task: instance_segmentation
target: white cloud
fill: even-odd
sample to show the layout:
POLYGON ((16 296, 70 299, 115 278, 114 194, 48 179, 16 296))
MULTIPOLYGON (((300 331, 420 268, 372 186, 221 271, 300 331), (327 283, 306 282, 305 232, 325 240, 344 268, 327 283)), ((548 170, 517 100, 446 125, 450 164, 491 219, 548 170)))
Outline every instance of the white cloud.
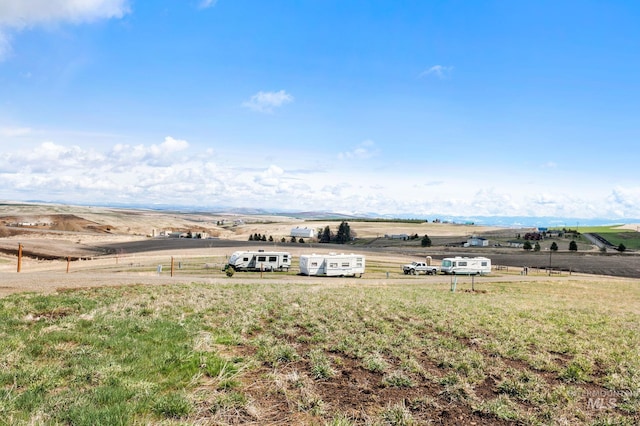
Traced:
POLYGON ((187 141, 175 139, 167 135, 163 143, 158 145, 154 144, 149 146, 141 145, 132 146, 127 144, 116 144, 109 155, 113 159, 115 164, 119 164, 123 167, 128 167, 133 164, 146 164, 148 163, 156 165, 168 164, 175 160, 175 154, 188 149, 189 145, 187 141))
POLYGON ((13 28, 22 28, 42 24, 56 22, 89 22, 100 19, 120 18, 129 12, 128 0, 0 0, 0 25, 13 28))
POLYGON ((31 133, 33 131, 29 128, 23 127, 2 127, 4 128, 0 128, 0 136, 3 137, 12 137, 23 136, 31 133))
POLYGON ((217 0, 202 0, 199 5, 200 8, 203 9, 215 6, 217 2, 217 0))
POLYGON ((52 173, 63 172, 71 168, 81 167, 85 164, 91 164, 104 158, 101 154, 96 153, 90 150, 84 150, 77 146, 72 146, 68 147, 48 141, 40 144, 36 149, 20 150, 6 153, 5 161, 0 161, 0 165, 3 170, 13 172, 38 173, 52 173))
POLYGON ((251 97, 250 100, 243 102, 242 106, 258 112, 271 113, 274 108, 280 107, 288 103, 293 103, 294 97, 283 90, 275 92, 265 92, 261 91, 251 97))
POLYGON ((0 28, 0 60, 6 58, 11 50, 10 40, 8 35, 3 32, 1 26, 0 28))
POLYGON ((431 75, 438 77, 436 78, 444 79, 450 77, 454 67, 450 66, 434 65, 421 73, 419 77, 423 77, 431 75))
MULTIPOLYGON (((509 182, 488 180, 484 177, 458 168, 449 172, 411 167, 388 170, 356 170, 351 163, 333 167, 330 172, 311 169, 300 171, 300 165, 283 156, 275 163, 257 161, 248 169, 242 161, 235 166, 222 159, 224 155, 209 147, 199 150, 185 140, 168 136, 154 144, 119 144, 103 149, 45 141, 34 147, 19 143, 21 136, 15 136, 16 143, 3 144, 3 154, 0 158, 0 199, 16 200, 37 199, 53 201, 92 203, 114 201, 152 205, 158 203, 198 207, 216 206, 247 207, 287 210, 327 210, 349 212, 374 212, 383 214, 410 214, 415 217, 478 216, 546 216, 596 218, 640 218, 640 186, 626 186, 597 190, 591 187, 579 194, 575 187, 540 183, 522 183, 513 175, 509 182), (280 165, 295 164, 291 170, 280 165)), ((366 140, 348 154, 366 157, 377 150, 374 142, 366 140)))
POLYGON ((121 18, 130 11, 129 0, 0 0, 0 60, 5 59, 11 50, 9 30, 18 31, 35 26, 64 22, 75 23, 90 22, 101 19, 121 18))
POLYGON ((625 188, 623 187, 616 187, 611 192, 607 198, 608 206, 615 211, 622 217, 629 216, 625 212, 640 210, 640 187, 625 188))
POLYGON ((359 159, 360 160, 364 159, 368 159, 379 155, 379 151, 376 147, 374 142, 370 140, 365 140, 353 149, 354 150, 339 153, 337 157, 341 160, 359 159))
POLYGON ((281 178, 283 177, 284 171, 283 169, 275 165, 271 165, 270 167, 259 175, 255 177, 255 182, 267 186, 278 186, 281 182, 281 178))

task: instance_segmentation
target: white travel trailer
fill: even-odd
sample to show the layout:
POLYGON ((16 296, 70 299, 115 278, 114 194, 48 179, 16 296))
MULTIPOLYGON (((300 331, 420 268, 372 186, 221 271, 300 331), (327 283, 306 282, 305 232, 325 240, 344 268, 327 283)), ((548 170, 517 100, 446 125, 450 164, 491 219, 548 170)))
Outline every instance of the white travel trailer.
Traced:
POLYGON ((259 251, 237 251, 233 253, 229 259, 225 269, 230 267, 237 271, 288 271, 291 265, 291 256, 289 252, 282 252, 258 250, 259 251))
POLYGON ((300 255, 300 272, 302 275, 317 276, 356 276, 361 277, 365 271, 365 256, 358 254, 341 254, 332 253, 328 254, 322 254, 300 255))
POLYGON ((442 260, 440 269, 442 273, 447 274, 470 275, 487 274, 491 272, 491 259, 484 257, 454 257, 452 258, 445 258, 442 260))

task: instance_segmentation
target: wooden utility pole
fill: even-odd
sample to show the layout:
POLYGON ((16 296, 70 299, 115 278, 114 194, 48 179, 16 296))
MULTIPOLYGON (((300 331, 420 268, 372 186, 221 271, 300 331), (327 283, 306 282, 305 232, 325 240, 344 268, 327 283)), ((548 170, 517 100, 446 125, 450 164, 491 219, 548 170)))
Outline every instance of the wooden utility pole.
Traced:
POLYGON ((70 265, 71 258, 69 255, 67 258, 67 262, 66 273, 69 273, 70 265))
POLYGON ((18 251, 17 272, 19 273, 21 272, 22 260, 22 252, 23 246, 19 242, 18 251))
POLYGON ((174 258, 172 255, 171 260, 171 271, 170 276, 173 277, 174 271, 174 258))

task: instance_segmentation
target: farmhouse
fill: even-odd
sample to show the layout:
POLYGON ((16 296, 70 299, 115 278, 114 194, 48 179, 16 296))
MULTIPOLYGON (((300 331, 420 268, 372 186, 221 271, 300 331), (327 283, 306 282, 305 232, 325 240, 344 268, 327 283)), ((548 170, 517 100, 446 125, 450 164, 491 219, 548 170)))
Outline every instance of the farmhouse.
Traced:
POLYGON ((409 235, 407 234, 385 234, 385 238, 388 239, 392 239, 407 240, 409 239, 409 235))
POLYGON ((476 236, 469 238, 467 241, 466 246, 471 247, 485 247, 489 245, 489 241, 487 239, 480 237, 474 237, 476 236))

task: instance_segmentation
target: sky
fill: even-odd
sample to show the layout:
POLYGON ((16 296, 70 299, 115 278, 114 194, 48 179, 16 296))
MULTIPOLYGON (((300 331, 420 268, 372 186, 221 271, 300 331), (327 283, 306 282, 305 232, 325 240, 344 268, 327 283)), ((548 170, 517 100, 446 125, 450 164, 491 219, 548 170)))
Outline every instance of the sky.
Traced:
POLYGON ((573 0, 506 1, 340 0, 0 0, 0 200, 156 206, 168 205, 207 209, 225 207, 293 211, 327 211, 355 214, 370 213, 430 218, 452 216, 511 216, 625 219, 640 217, 640 179, 638 172, 640 129, 640 2, 573 0))

